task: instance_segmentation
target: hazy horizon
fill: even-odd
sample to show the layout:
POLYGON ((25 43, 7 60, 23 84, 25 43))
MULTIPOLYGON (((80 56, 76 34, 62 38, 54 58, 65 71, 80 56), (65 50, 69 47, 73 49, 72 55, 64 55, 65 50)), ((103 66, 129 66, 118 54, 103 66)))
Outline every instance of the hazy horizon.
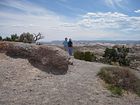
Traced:
POLYGON ((62 40, 66 37, 71 38, 74 40, 140 40, 140 1, 138 0, 0 0, 0 36, 4 37, 13 34, 17 33, 19 35, 24 32, 36 33, 41 32, 45 37, 44 41, 62 40))
MULTIPOLYGON (((140 44, 140 40, 72 40, 74 44, 79 43, 106 43, 119 44, 140 44)), ((61 43, 65 40, 59 40, 45 41, 39 41, 41 40, 37 41, 38 42, 45 43, 58 44, 63 44, 61 43)))

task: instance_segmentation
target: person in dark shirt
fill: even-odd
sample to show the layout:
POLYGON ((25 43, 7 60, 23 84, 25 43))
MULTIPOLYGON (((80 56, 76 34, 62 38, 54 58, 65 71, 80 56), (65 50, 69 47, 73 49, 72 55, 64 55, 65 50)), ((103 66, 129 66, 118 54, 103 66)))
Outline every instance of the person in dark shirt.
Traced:
POLYGON ((73 43, 71 39, 71 37, 68 42, 68 52, 71 57, 73 53, 73 43))

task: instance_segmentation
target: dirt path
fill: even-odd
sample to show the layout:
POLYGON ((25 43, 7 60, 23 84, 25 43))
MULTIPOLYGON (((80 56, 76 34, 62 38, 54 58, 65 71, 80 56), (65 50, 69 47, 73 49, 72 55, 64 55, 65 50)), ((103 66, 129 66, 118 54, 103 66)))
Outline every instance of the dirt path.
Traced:
POLYGON ((49 74, 34 67, 25 59, 19 59, 21 58, 14 59, 0 53, 0 105, 140 105, 140 98, 133 94, 127 94, 122 97, 113 97, 109 91, 105 88, 103 87, 102 82, 96 75, 100 68, 104 66, 103 64, 86 62, 73 59, 74 65, 69 67, 69 70, 67 74, 63 75, 55 75, 49 74))

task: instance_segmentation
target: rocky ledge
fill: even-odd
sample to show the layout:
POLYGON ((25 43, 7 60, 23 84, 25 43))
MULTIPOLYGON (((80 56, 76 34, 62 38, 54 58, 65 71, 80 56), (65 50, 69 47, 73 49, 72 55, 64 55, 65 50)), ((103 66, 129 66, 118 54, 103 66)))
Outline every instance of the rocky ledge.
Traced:
POLYGON ((54 46, 42 45, 37 45, 24 43, 14 42, 0 42, 0 52, 4 52, 5 53, 9 56, 14 57, 18 57, 28 59, 30 63, 31 63, 35 66, 39 65, 41 66, 47 70, 49 70, 53 73, 58 74, 63 74, 67 72, 69 63, 69 57, 66 53, 66 52, 61 49, 54 46))

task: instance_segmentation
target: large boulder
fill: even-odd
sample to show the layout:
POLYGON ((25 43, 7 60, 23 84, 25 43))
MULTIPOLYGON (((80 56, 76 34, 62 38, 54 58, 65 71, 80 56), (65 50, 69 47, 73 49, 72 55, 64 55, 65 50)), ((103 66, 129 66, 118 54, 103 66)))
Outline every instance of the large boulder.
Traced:
POLYGON ((69 56, 66 53, 66 52, 59 48, 54 46, 42 45, 37 45, 24 43, 14 42, 0 42, 0 52, 6 52, 7 55, 14 57, 19 57, 26 58, 33 64, 34 62, 35 66, 37 64, 39 64, 43 66, 47 69, 49 69, 57 71, 57 73, 66 73, 68 69, 69 60, 69 56))

